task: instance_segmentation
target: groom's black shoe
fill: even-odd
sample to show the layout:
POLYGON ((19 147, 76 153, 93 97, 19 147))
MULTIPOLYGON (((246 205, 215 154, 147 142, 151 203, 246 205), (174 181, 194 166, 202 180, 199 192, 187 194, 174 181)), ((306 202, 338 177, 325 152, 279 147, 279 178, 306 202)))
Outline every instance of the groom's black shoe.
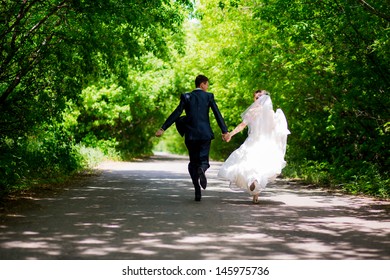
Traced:
POLYGON ((195 201, 201 201, 201 196, 197 195, 195 197, 195 201))
POLYGON ((198 173, 200 184, 203 189, 206 189, 207 185, 207 178, 206 178, 204 170, 200 167, 198 169, 198 173))

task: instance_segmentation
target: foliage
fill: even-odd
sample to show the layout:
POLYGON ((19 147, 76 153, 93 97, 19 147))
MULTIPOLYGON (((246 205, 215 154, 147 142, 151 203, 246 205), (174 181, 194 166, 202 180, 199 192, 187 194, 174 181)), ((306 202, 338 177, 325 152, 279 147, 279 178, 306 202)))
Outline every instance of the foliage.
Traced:
MULTIPOLYGON (((302 178, 309 182, 334 186, 350 192, 389 197, 389 160, 390 124, 388 91, 390 83, 390 7, 387 1, 339 0, 305 1, 299 0, 219 0, 197 1, 195 10, 191 13, 192 1, 155 0, 147 1, 125 0, 31 0, 21 1, 1 0, 0 16, 0 186, 3 191, 34 178, 72 172, 101 159, 103 153, 114 158, 131 158, 152 153, 153 149, 164 149, 185 154, 183 140, 171 127, 162 140, 154 138, 154 132, 177 105, 181 93, 192 90, 195 75, 204 74, 210 78, 210 88, 230 130, 241 122, 240 114, 252 103, 252 91, 260 88, 269 90, 275 108, 282 108, 287 117, 292 134, 288 138, 286 175, 302 178)), ((211 149, 213 159, 223 160, 245 140, 247 131, 237 134, 230 143, 222 143, 217 124, 213 121, 212 125, 216 136, 211 149)))
POLYGON ((72 144, 71 135, 62 133, 62 127, 58 124, 41 124, 41 130, 34 131, 33 136, 14 140, 10 138, 2 138, 2 142, 0 146, 0 172, 2 175, 0 179, 0 183, 2 187, 0 190, 0 194, 4 193, 15 187, 29 186, 35 181, 46 181, 55 178, 64 178, 63 174, 70 174, 82 168, 80 155, 72 144))
POLYGON ((106 159, 106 156, 104 152, 99 149, 88 147, 84 145, 80 144, 74 146, 78 154, 82 157, 81 164, 82 165, 84 169, 90 169, 94 168, 100 164, 100 163, 106 159))
MULTIPOLYGON (((117 144, 116 136, 96 135, 83 135, 83 131, 71 130, 77 126, 77 118, 84 120, 94 114, 77 115, 86 112, 77 106, 84 103, 83 96, 88 90, 104 96, 103 92, 113 90, 115 94, 113 102, 125 102, 116 92, 122 90, 123 95, 134 93, 128 90, 136 81, 137 71, 130 72, 128 69, 139 67, 141 57, 152 56, 162 60, 169 60, 171 48, 181 51, 181 26, 185 10, 191 7, 190 1, 151 0, 146 2, 131 0, 31 0, 21 1, 1 0, 0 12, 0 148, 2 152, 0 166, 2 173, 0 188, 5 191, 21 180, 27 181, 31 174, 28 170, 36 169, 39 175, 45 176, 51 170, 46 169, 46 160, 53 164, 53 175, 60 169, 69 173, 68 167, 73 166, 74 157, 70 151, 81 152, 74 147, 76 139, 104 139, 97 145, 111 151, 117 144), (31 147, 31 139, 39 139, 39 145, 31 147), (69 132, 75 133, 76 138, 72 134, 67 142, 58 139, 69 136, 69 132), (34 160, 28 159, 30 149, 34 149, 34 160), (103 83, 114 77, 112 84, 103 83), (167 44, 167 40, 171 40, 173 44, 167 44), (73 108, 77 112, 70 112, 73 108), (60 152, 64 149, 69 152, 60 152)), ((124 103, 117 105, 100 103, 102 109, 112 110, 107 117, 100 111, 96 117, 106 118, 98 121, 100 127, 109 127, 112 123, 111 117, 116 113, 123 113, 124 103)), ((130 152, 142 153, 143 142, 150 142, 150 136, 144 135, 139 128, 131 133, 140 137, 132 141, 122 142, 124 146, 132 142, 130 152)), ((143 118, 143 107, 151 104, 139 102, 142 98, 138 96, 130 105, 140 110, 134 110, 138 121, 143 118)), ((81 123, 84 130, 90 124, 81 123)), ((150 150, 150 146, 146 145, 146 150, 150 150)), ((94 98, 89 96, 87 102, 94 98)), ((125 123, 118 126, 123 128, 125 123)))
MULTIPOLYGON (((288 141, 287 160, 296 170, 286 170, 312 182, 340 186, 350 189, 351 185, 358 185, 353 191, 389 197, 390 191, 388 183, 389 151, 386 145, 389 141, 389 100, 387 96, 390 82, 389 63, 389 5, 384 2, 339 0, 335 1, 313 1, 251 0, 231 1, 216 0, 201 2, 197 7, 198 22, 192 26, 196 36, 188 57, 183 58, 184 64, 189 65, 202 61, 196 68, 212 79, 211 89, 215 94, 226 121, 231 129, 240 122, 240 114, 252 101, 252 92, 258 88, 264 88, 271 92, 274 107, 281 107, 286 114, 291 132, 288 141)), ((245 139, 245 131, 236 140, 235 147, 218 142, 214 144, 212 157, 219 159, 225 157, 245 139)))
MULTIPOLYGON (((390 191, 388 180, 389 152, 386 146, 390 139, 389 133, 385 128, 389 118, 389 100, 386 96, 390 85, 389 52, 382 48, 389 45, 389 22, 390 6, 383 2, 370 4, 368 10, 368 3, 363 1, 347 1, 321 1, 313 3, 300 1, 294 1, 288 5, 282 1, 265 1, 265 6, 257 10, 258 15, 275 25, 278 29, 279 41, 288 38, 288 48, 283 56, 292 67, 288 76, 289 82, 294 84, 290 91, 290 95, 296 101, 290 117, 293 121, 291 127, 293 134, 290 140, 290 145, 296 154, 290 154, 291 160, 305 163, 302 159, 308 159, 328 164, 332 167, 325 173, 339 182, 345 183, 345 187, 353 185, 349 181, 358 182, 359 187, 349 190, 389 197, 390 191)), ((320 168, 314 169, 321 173, 320 168)))
MULTIPOLYGON (((369 160, 384 167, 389 154, 379 152, 389 138, 389 134, 384 132, 385 125, 389 118, 388 110, 389 102, 386 96, 390 83, 389 61, 383 50, 376 47, 379 41, 389 44, 388 21, 369 12, 360 4, 355 1, 322 1, 315 3, 296 1, 288 5, 281 1, 267 1, 265 7, 258 10, 259 15, 277 25, 279 37, 288 38, 288 48, 284 56, 286 63, 290 63, 292 67, 289 72, 293 74, 288 76, 289 81, 294 83, 290 93, 294 99, 296 107, 292 113, 299 121, 294 123, 292 128, 298 132, 298 142, 316 143, 305 148, 309 154, 319 160, 341 161, 341 162, 369 160)), ((386 6, 379 4, 374 8, 378 11, 386 11, 386 6)))
POLYGON ((173 90, 171 86, 171 80, 165 78, 170 70, 168 64, 163 61, 152 56, 146 56, 141 58, 138 66, 128 69, 127 78, 121 81, 122 86, 117 85, 111 80, 103 80, 98 84, 93 85, 84 89, 81 95, 78 104, 69 112, 77 119, 72 129, 76 138, 76 142, 82 142, 92 147, 96 147, 104 143, 112 143, 111 147, 119 152, 122 158, 130 158, 141 155, 151 154, 154 144, 152 141, 156 127, 156 120, 161 120, 161 115, 159 107, 163 100, 160 95, 167 94, 173 90))

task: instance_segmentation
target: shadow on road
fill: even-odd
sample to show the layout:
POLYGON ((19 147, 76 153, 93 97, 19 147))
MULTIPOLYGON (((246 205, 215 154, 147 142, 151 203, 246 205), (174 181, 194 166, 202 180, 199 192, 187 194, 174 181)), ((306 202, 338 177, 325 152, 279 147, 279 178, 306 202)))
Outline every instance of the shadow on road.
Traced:
POLYGON ((193 259, 390 259, 390 235, 389 204, 368 199, 327 193, 321 190, 312 190, 280 180, 271 186, 262 194, 259 206, 252 204, 248 194, 230 189, 227 183, 215 177, 220 163, 212 163, 212 168, 208 171, 209 185, 200 203, 193 201, 193 191, 186 168, 187 164, 186 158, 155 157, 151 159, 132 163, 107 163, 101 167, 103 174, 78 183, 56 196, 37 198, 31 202, 31 207, 19 213, 3 213, 0 226, 0 259, 193 259))

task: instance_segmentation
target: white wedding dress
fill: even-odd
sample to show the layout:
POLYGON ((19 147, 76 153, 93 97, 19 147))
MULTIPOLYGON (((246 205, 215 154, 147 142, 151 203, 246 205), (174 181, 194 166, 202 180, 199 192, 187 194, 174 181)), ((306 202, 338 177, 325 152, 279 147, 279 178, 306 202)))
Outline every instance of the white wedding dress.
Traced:
POLYGON ((222 178, 230 181, 230 186, 246 190, 249 194, 254 195, 265 189, 266 185, 275 179, 276 177, 286 165, 284 158, 286 150, 287 136, 290 132, 287 127, 287 121, 282 110, 278 109, 274 112, 270 96, 266 95, 262 95, 241 115, 244 123, 249 127, 248 136, 244 143, 228 157, 228 158, 223 164, 219 171, 218 176, 222 178), (251 192, 250 187, 253 182, 256 188, 251 192))

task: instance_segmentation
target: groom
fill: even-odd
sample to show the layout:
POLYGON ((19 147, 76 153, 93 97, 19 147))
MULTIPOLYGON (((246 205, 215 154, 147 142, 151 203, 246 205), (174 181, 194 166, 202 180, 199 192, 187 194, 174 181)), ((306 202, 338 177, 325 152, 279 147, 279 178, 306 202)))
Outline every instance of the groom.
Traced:
POLYGON ((189 93, 181 94, 180 103, 157 132, 155 137, 160 137, 173 123, 177 121, 184 110, 186 115, 185 143, 189 153, 190 163, 189 161, 188 170, 190 175, 195 189, 195 201, 201 201, 201 191, 200 186, 205 190, 207 185, 207 179, 205 175, 206 170, 210 167, 209 162, 209 155, 211 140, 215 138, 210 125, 209 114, 209 109, 211 108, 222 132, 222 138, 225 142, 229 135, 227 127, 215 101, 212 93, 207 92, 209 85, 209 81, 207 77, 203 75, 198 75, 195 80, 196 89, 189 93))

